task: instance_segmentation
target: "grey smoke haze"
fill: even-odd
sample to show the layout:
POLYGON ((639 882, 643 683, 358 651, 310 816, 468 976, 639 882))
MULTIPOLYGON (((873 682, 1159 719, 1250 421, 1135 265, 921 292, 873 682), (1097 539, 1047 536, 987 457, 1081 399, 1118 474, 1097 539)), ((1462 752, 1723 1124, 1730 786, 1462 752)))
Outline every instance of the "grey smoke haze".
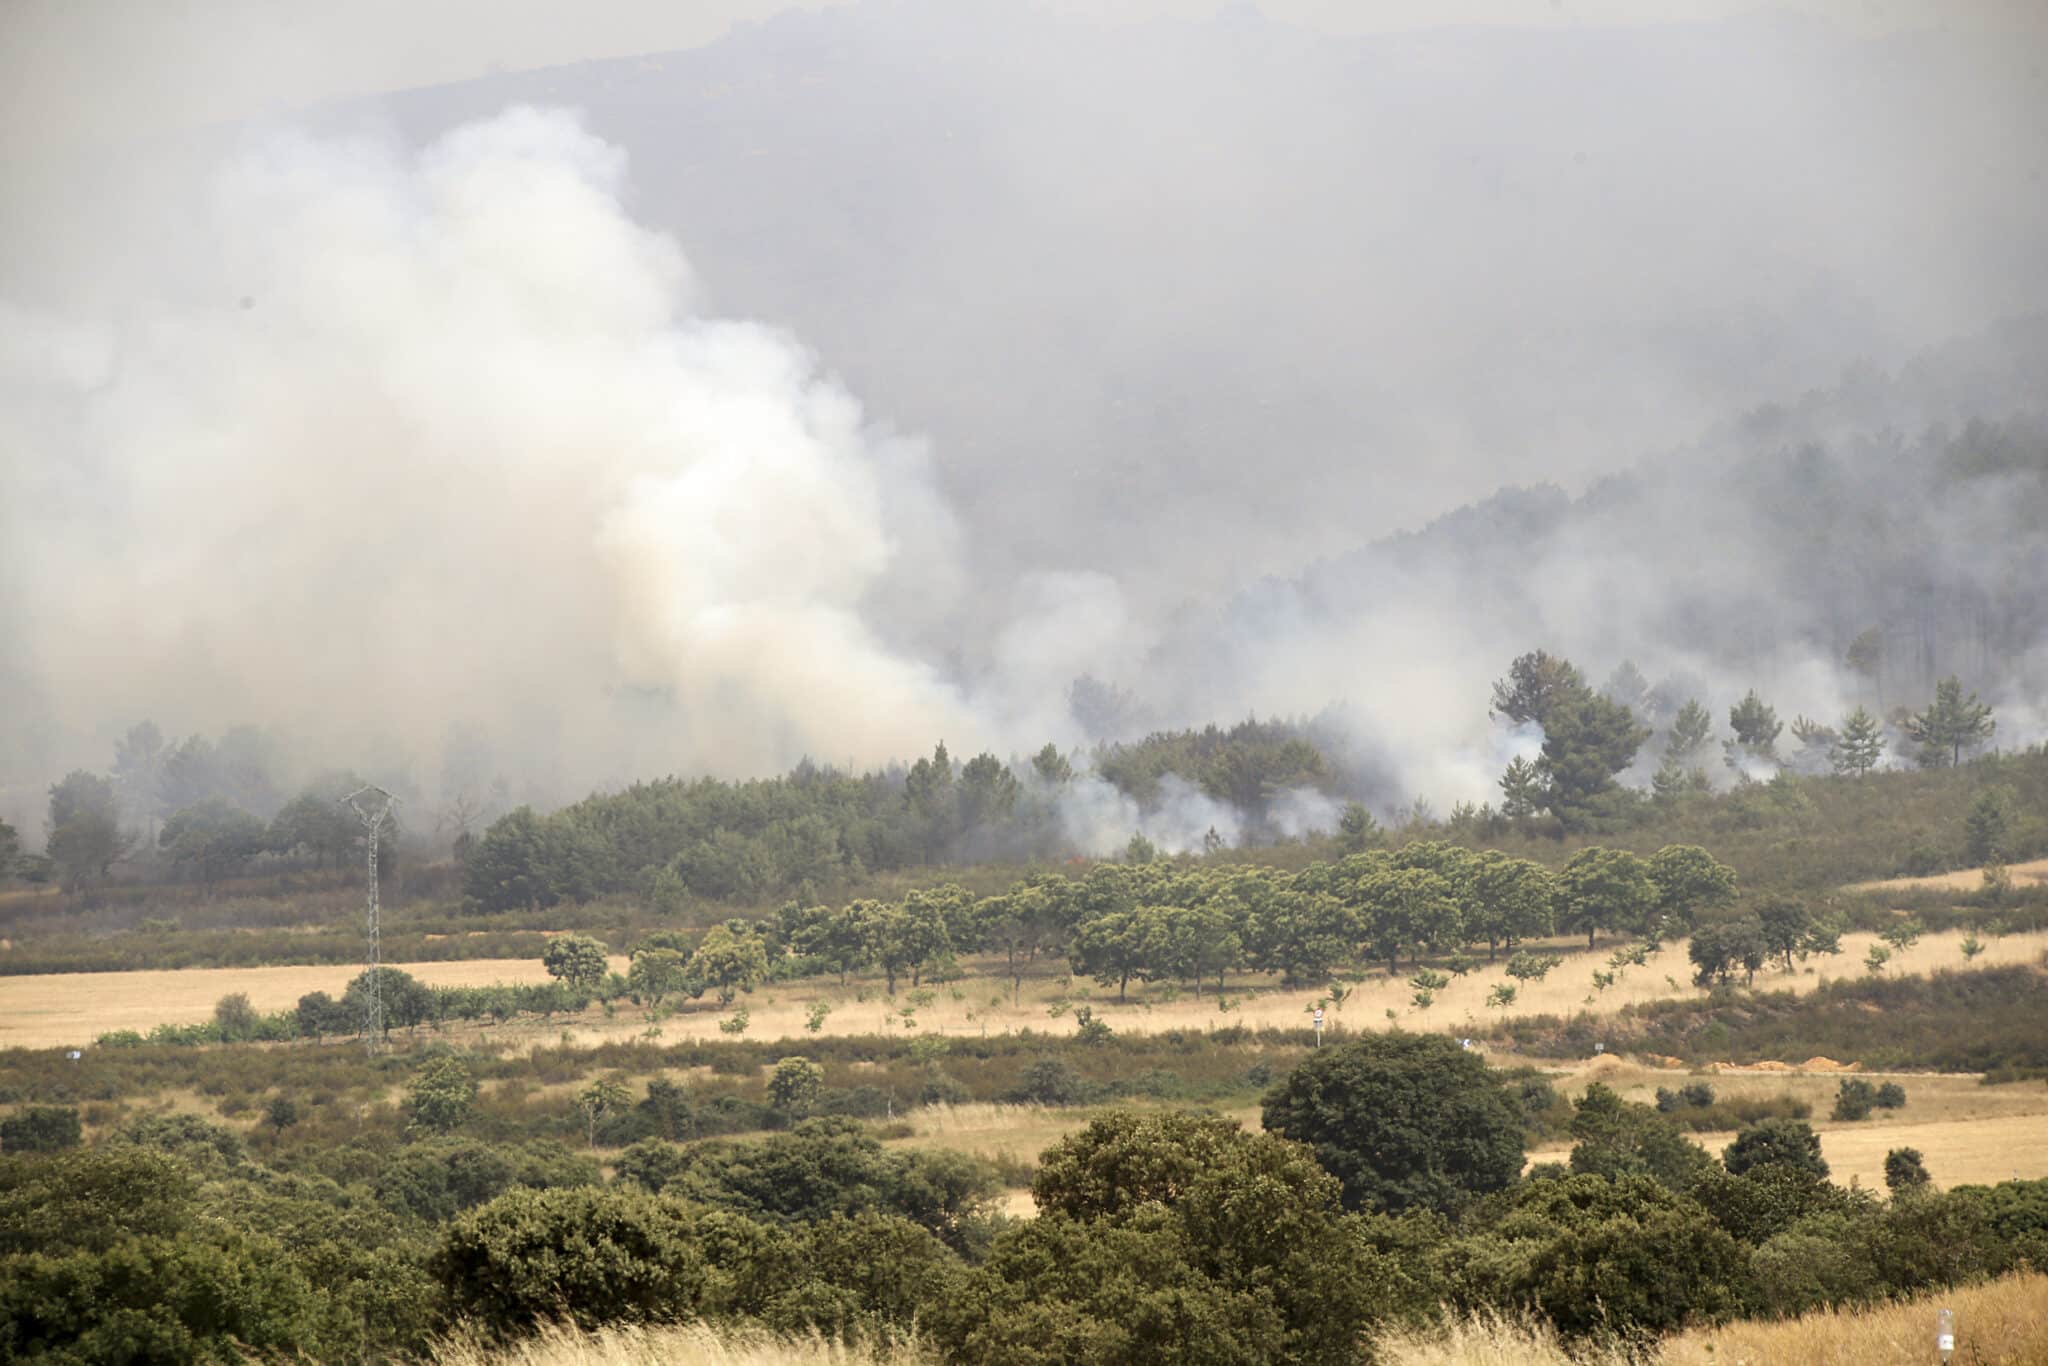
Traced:
MULTIPOLYGON (((1082 739, 1063 692, 1084 671, 1129 685, 1169 723, 1338 706, 1388 791, 1476 799, 1529 740, 1488 727, 1485 683, 1527 647, 1693 675, 1719 707, 1754 681, 1791 713, 1836 715, 1852 691, 1818 622, 1864 610, 1788 595, 1779 536, 1714 478, 1735 456, 1864 437, 1848 481, 1886 478, 1881 433, 2040 406, 2039 368, 1950 365, 1978 387, 1856 391, 1774 430, 1712 428, 1730 417, 2048 306, 2048 88, 2039 47, 1959 29, 1866 37, 1782 16, 1641 29, 1447 30, 1341 39, 1244 13, 1123 25, 1010 6, 868 3, 773 21, 697 51, 508 76, 334 107, 39 173, 36 203, 10 211, 0 281, 0 784, 18 821, 66 766, 104 766, 113 735, 145 715, 178 734, 253 720, 289 737, 305 761, 400 769, 428 788, 451 730, 480 733, 520 791, 553 796, 655 772, 768 773, 801 757, 879 764, 948 743, 1009 753, 1082 739), (1548 534, 1527 563, 1487 564, 1487 536, 1438 534, 1436 551, 1359 547, 1508 485, 1587 483, 1640 462, 1683 478, 1548 534), (1754 603, 1771 639, 1744 652, 1686 626, 1696 597, 1754 603)), ((1926 531, 1937 578, 1994 580, 2039 551, 1993 499, 1926 531)), ((2000 675, 2008 708, 2038 697, 2039 657, 2000 675)), ((1088 829, 1129 832, 1128 813, 1107 810, 1088 829)))

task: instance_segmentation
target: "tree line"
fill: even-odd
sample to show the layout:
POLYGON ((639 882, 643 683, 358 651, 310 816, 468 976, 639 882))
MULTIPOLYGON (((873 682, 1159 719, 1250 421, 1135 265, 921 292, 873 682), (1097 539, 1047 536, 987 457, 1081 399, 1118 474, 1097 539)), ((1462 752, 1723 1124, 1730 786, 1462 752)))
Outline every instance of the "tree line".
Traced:
MULTIPOLYGON (((771 918, 727 920, 694 944, 669 931, 636 945, 630 982, 657 998, 718 992, 725 1002, 771 976, 879 970, 893 996, 900 978, 917 987, 925 974, 969 953, 999 955, 1015 992, 1032 965, 1050 958, 1125 994, 1131 981, 1180 981, 1198 993, 1209 983, 1221 990, 1232 971, 1274 972, 1290 983, 1319 983, 1354 962, 1383 962, 1391 973, 1425 953, 1456 953, 1484 943, 1489 955, 1553 933, 1626 933, 1655 939, 1685 934, 1738 895, 1735 873, 1697 846, 1669 846, 1648 857, 1600 846, 1580 850, 1555 871, 1531 860, 1434 841, 1415 841, 1394 850, 1369 848, 1293 871, 1177 860, 1097 864, 1078 877, 1046 872, 1021 878, 1000 894, 979 897, 954 884, 913 890, 897 902, 858 898, 837 906, 789 902, 771 918)), ((604 947, 582 936, 563 936, 550 944, 551 970, 593 986, 606 973, 604 947)), ((496 830, 484 839, 472 869, 497 866, 496 830)))
MULTIPOLYGON (((1533 727, 1542 736, 1538 757, 1513 759, 1499 780, 1502 804, 1473 813, 1483 822, 1498 820, 1527 826, 1545 814, 1563 831, 1615 828, 1646 816, 1645 797, 1666 806, 1715 788, 1707 764, 1714 723, 1706 707, 1672 683, 1655 687, 1627 660, 1596 690, 1572 662, 1538 649, 1516 658, 1492 690, 1491 716, 1514 726, 1533 727), (1663 738, 1647 794, 1620 781, 1638 763, 1641 750, 1661 732, 1663 738)), ((1996 731, 1991 709, 1951 676, 1937 684, 1935 696, 1921 712, 1896 708, 1888 727, 1860 703, 1835 726, 1800 716, 1791 723, 1797 751, 1780 752, 1785 724, 1753 688, 1728 709, 1729 737, 1721 742, 1722 762, 1740 784, 1787 772, 1861 777, 1881 765, 1888 744, 1897 753, 1909 748, 1920 767, 1956 767, 1996 731)), ((1868 641, 1860 636, 1847 661, 1855 668, 1868 641)))
MULTIPOLYGON (((1172 778, 1238 812, 1245 842, 1283 838, 1270 816, 1275 798, 1292 791, 1356 792, 1371 776, 1343 770, 1313 724, 1251 719, 1231 727, 1166 732, 1072 756, 1049 744, 1025 761, 983 753, 959 763, 942 743, 910 765, 855 775, 805 762, 783 777, 740 782, 670 778, 595 795, 544 816, 523 806, 496 819, 479 842, 470 827, 480 808, 468 803, 442 823, 454 855, 469 867, 469 896, 481 910, 532 909, 613 894, 634 894, 668 910, 689 898, 742 903, 811 893, 876 872, 1003 859, 1046 861, 1074 851, 1061 811, 1069 787, 1090 774, 1137 805, 1133 849, 1149 849, 1142 826, 1172 778)), ((339 799, 361 784, 353 773, 325 774, 285 799, 275 747, 251 726, 170 746, 147 721, 122 738, 109 775, 76 770, 51 787, 43 859, 23 858, 18 833, 0 823, 0 878, 15 870, 76 886, 107 877, 114 863, 146 848, 209 890, 263 857, 337 863, 362 840, 361 827, 339 799)), ((1577 832, 1619 829, 1713 787, 1707 756, 1714 726, 1706 707, 1671 684, 1653 687, 1627 662, 1596 690, 1572 662, 1538 650, 1519 656, 1492 689, 1491 715, 1541 734, 1539 753, 1511 761, 1499 780, 1501 803, 1453 810, 1453 823, 1577 832), (1656 766, 1644 791, 1622 782, 1661 732, 1656 766)), ((1860 705, 1834 725, 1796 716, 1784 749, 1785 722, 1753 689, 1730 708, 1721 761, 1740 784, 1780 773, 1866 774, 1880 765, 1888 748, 1928 767, 1957 766, 1996 732, 1991 708, 1949 677, 1922 711, 1898 710, 1885 722, 1860 705)), ((1362 802, 1350 802, 1330 833, 1358 839, 1380 824, 1362 802)), ((1428 825, 1426 802, 1408 808, 1412 824, 1428 825)))

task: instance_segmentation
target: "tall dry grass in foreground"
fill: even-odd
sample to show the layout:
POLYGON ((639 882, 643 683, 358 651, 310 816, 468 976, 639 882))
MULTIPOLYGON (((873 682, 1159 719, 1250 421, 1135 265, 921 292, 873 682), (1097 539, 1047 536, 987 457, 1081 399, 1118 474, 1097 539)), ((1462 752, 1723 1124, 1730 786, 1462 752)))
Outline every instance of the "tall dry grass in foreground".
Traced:
POLYGON ((1970 1366, 2037 1366, 2048 1361, 2048 1273, 2021 1273, 1986 1283, 1859 1311, 1819 1312, 1780 1322, 1742 1322, 1711 1330, 1696 1330, 1667 1342, 1657 1360, 1661 1366, 1759 1366, 1763 1363, 1794 1362, 1802 1366, 1878 1366, 1935 1361, 1936 1310, 1945 1306, 1955 1312, 1957 1342, 1953 1362, 1970 1366))
POLYGON ((764 1332, 693 1323, 676 1325, 614 1327, 586 1333, 564 1325, 551 1325, 532 1337, 507 1347, 493 1348, 471 1339, 449 1339, 436 1345, 431 1357, 443 1366, 931 1366, 931 1359, 915 1350, 848 1346, 816 1337, 788 1338, 764 1332))
MULTIPOLYGON (((1859 1310, 1817 1312, 1785 1321, 1744 1321, 1712 1329, 1698 1329, 1664 1341, 1636 1361, 1648 1366, 1765 1366, 1793 1362, 1801 1366, 1884 1366, 1935 1361, 1936 1310, 1945 1306, 1955 1312, 1957 1343, 1953 1361, 1971 1366, 2040 1366, 2048 1361, 2048 1273, 2021 1273, 1983 1284, 1859 1310)), ((1628 1366, 1632 1359, 1618 1350, 1594 1347, 1568 1348, 1545 1323, 1517 1317, 1485 1314, 1430 1327, 1394 1329, 1375 1340, 1376 1360, 1384 1366, 1628 1366)))
MULTIPOLYGON (((1819 1312, 1791 1320, 1749 1321, 1679 1335, 1634 1358, 1617 1348, 1566 1346, 1546 1322, 1488 1312, 1431 1326, 1391 1329, 1374 1340, 1374 1359, 1381 1366, 1751 1366, 1791 1362, 1803 1366, 1887 1366, 1935 1361, 1936 1310, 1944 1306, 1955 1312, 1957 1340, 1954 1362, 1971 1366, 2037 1366, 2048 1361, 2048 1274, 2028 1272, 1957 1290, 1860 1310, 1819 1312)), ((557 1325, 510 1347, 493 1348, 465 1338, 437 1345, 432 1359, 450 1366, 932 1366, 935 1359, 912 1348, 850 1347, 815 1337, 791 1339, 763 1332, 696 1324, 616 1328, 587 1333, 557 1325)))
POLYGON ((1483 1311, 1469 1318, 1454 1318, 1426 1327, 1406 1327, 1382 1333, 1375 1341, 1373 1360, 1381 1366, 1631 1366, 1629 1356, 1617 1350, 1582 1347, 1575 1352, 1567 1348, 1547 1321, 1483 1311))

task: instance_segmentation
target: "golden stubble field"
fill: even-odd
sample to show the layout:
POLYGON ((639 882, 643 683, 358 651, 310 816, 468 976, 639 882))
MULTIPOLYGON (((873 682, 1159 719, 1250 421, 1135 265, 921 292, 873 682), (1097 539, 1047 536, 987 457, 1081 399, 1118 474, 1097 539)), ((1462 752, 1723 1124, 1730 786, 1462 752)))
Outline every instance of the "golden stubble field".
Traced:
MULTIPOLYGON (((1903 1085, 1909 1099, 1904 1107, 1861 1121, 1832 1121, 1828 1116, 1842 1074, 1822 1072, 1715 1074, 1648 1068, 1605 1057, 1550 1070, 1560 1093, 1576 1099, 1594 1081, 1610 1086, 1628 1100, 1652 1104, 1656 1088, 1706 1079, 1722 1099, 1794 1097, 1812 1105, 1812 1119, 1836 1182, 1883 1192, 1883 1158, 1896 1147, 1920 1150, 1937 1187, 2048 1177, 2048 1081, 1983 1086, 1974 1074, 1854 1073, 1903 1085)), ((891 1140, 891 1147, 955 1149, 998 1161, 1032 1163, 1047 1148, 1109 1108, 1151 1108, 1148 1102, 1119 1102, 1117 1106, 1063 1108, 985 1103, 923 1107, 905 1116, 910 1134, 891 1140)), ((1717 1158, 1736 1135, 1709 1131, 1691 1137, 1717 1158)), ((1222 1110, 1253 1132, 1260 1128, 1260 1110, 1256 1105, 1222 1110)), ((1571 1144, 1563 1143, 1531 1152, 1529 1162, 1567 1160, 1571 1144)), ((1006 1204, 1012 1213, 1030 1212, 1029 1192, 1012 1191, 1006 1204)))
MULTIPOLYGON (((747 1038, 802 1039, 814 1004, 828 1007, 822 1034, 935 1033, 958 1037, 1023 1030, 1069 1032, 1076 1007, 1088 1006, 1119 1031, 1142 1033, 1232 1025, 1310 1030, 1310 1012, 1323 990, 1279 987, 1270 979, 1236 978, 1219 1000, 1212 983, 1200 996, 1169 983, 1132 983, 1129 1001, 1088 979, 1054 975, 1052 967, 1028 979, 1014 1002, 1007 980, 981 970, 961 980, 927 985, 924 1005, 905 979, 891 1002, 879 978, 817 979, 764 986, 735 1003, 748 1012, 747 1038)), ((241 991, 262 1012, 287 1008, 308 991, 340 993, 359 968, 328 966, 209 969, 0 977, 0 1047, 86 1046, 100 1033, 206 1020, 221 996, 241 991)), ((1696 995, 1683 941, 1668 945, 1603 991, 1592 986, 1592 973, 1606 969, 1613 945, 1595 950, 1562 939, 1546 946, 1562 958, 1543 981, 1519 984, 1512 1008, 1489 1008, 1485 1001, 1495 986, 1509 982, 1503 962, 1484 962, 1440 991, 1427 1010, 1412 1005, 1408 965, 1397 978, 1377 969, 1353 983, 1350 998, 1325 1013, 1331 1028, 1476 1026, 1505 1015, 1566 1014, 1583 1009, 1609 1013, 1629 1004, 1696 995)), ((566 1027, 582 1042, 656 1034, 662 1041, 717 1040, 727 1013, 706 999, 660 1019, 626 1002, 577 1016, 448 1030, 447 1037, 486 1036, 522 1047, 557 1042, 566 1027)), ((1863 975, 1862 961, 1875 935, 1844 935, 1842 955, 1810 959, 1790 974, 1774 967, 1757 974, 1758 989, 1808 991, 1833 980, 1863 975)), ((395 964, 433 986, 546 981, 538 959, 395 964)), ((1927 935, 1885 969, 1894 977, 1964 966, 1961 931, 1927 935)), ((1975 967, 2038 962, 2048 949, 2048 930, 1987 938, 1975 967)))
MULTIPOLYGON (((1927 876, 1884 879, 1850 885, 1844 889, 1851 892, 1902 892, 1921 891, 1944 892, 1972 892, 1982 887, 1984 870, 1980 867, 1927 876)), ((2014 886, 2019 887, 2048 883, 2048 858, 2008 865, 2007 872, 2014 886)))
MULTIPOLYGON (((101 1033, 129 1028, 144 1033, 160 1023, 187 1024, 209 1019, 219 998, 243 992, 254 1008, 265 1013, 292 1007, 302 995, 318 990, 339 997, 360 966, 287 966, 61 974, 0 977, 0 1047, 86 1046, 101 1033)), ((540 960, 491 959, 394 965, 435 986, 474 986, 548 981, 540 960)), ((612 966, 623 973, 628 962, 618 957, 612 966)))
MULTIPOLYGON (((1920 1150, 1938 1187, 2048 1177, 2048 1080, 1984 1086, 1974 1074, 1892 1073, 1861 1071, 1851 1074, 1877 1082, 1895 1081, 1906 1090, 1907 1105, 1856 1122, 1829 1119, 1842 1072, 1704 1072, 1657 1069, 1600 1057, 1559 1071, 1556 1084, 1561 1094, 1576 1098, 1595 1080, 1611 1087, 1627 1100, 1653 1104, 1656 1089, 1704 1079, 1722 1100, 1793 1097, 1812 1106, 1809 1122, 1821 1137, 1822 1151, 1835 1181, 1883 1192, 1883 1159, 1892 1148, 1911 1147, 1920 1150)), ((1735 1138, 1734 1132, 1705 1132, 1692 1137, 1716 1157, 1735 1138)), ((1566 1160, 1569 1142, 1531 1153, 1530 1161, 1566 1160)))

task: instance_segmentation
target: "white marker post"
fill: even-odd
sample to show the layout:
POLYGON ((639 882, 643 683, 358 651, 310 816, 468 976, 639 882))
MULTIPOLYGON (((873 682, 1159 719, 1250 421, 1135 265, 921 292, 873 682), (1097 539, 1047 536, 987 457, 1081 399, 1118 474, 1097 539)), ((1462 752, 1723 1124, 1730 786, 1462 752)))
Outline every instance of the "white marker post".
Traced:
POLYGON ((1943 1307, 1937 1313, 1937 1346, 1942 1362, 1949 1362, 1955 1347, 1954 1318, 1952 1310, 1943 1307))
POLYGON ((1324 1009, 1318 1005, 1313 1012, 1313 1023, 1316 1039, 1316 1047, 1320 1048, 1324 1026, 1324 1009))

